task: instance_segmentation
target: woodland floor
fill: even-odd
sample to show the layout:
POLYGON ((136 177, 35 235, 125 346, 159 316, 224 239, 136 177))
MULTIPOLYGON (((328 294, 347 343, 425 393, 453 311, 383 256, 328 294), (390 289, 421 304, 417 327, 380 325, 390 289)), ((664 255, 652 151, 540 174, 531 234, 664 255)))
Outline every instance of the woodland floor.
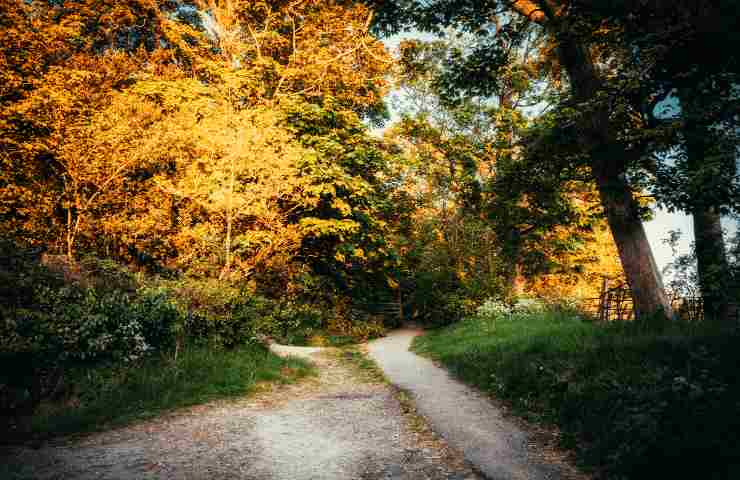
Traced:
POLYGON ((272 346, 276 353, 309 357, 316 365, 320 375, 296 384, 270 388, 244 399, 211 403, 178 411, 159 418, 110 431, 48 443, 37 449, 22 447, 0 449, 0 477, 11 479, 147 479, 214 479, 229 478, 269 480, 337 479, 451 480, 569 478, 583 478, 550 449, 537 447, 538 439, 504 417, 488 400, 453 380, 432 363, 406 350, 416 332, 400 331, 369 345, 369 351, 397 388, 387 382, 351 352, 339 349, 272 346), (409 376, 397 378, 399 369, 411 372, 409 376), (493 421, 482 418, 493 415, 493 421))

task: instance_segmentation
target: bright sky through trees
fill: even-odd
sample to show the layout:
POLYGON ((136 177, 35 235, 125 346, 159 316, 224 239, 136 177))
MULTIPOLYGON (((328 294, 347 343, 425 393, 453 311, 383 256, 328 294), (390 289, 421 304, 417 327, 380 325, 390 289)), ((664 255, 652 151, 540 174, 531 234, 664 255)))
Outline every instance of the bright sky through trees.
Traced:
MULTIPOLYGON (((673 248, 677 249, 675 254, 682 255, 689 254, 694 235, 691 217, 683 212, 670 212, 661 208, 655 208, 653 219, 644 223, 650 244, 653 250, 658 267, 662 270, 675 259, 673 248), (667 242, 671 231, 680 231, 681 233, 678 243, 672 248, 667 242)), ((383 43, 396 56, 399 43, 404 40, 411 39, 426 41, 435 40, 436 36, 427 33, 415 31, 409 31, 382 39, 383 43)), ((372 130, 376 135, 380 136, 387 126, 391 125, 400 118, 394 100, 395 92, 391 91, 387 100, 390 112, 390 120, 381 128, 372 130)), ((738 221, 729 218, 723 219, 723 225, 727 233, 731 236, 738 232, 738 221)), ((680 111, 680 107, 674 107, 680 111)))

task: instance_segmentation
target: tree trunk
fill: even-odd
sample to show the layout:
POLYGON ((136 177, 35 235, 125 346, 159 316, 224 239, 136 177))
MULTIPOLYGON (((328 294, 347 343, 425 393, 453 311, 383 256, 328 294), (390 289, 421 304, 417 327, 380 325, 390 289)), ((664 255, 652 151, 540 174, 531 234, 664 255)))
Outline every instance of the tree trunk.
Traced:
POLYGON ((567 17, 560 18, 562 10, 557 8, 548 0, 519 0, 511 4, 511 8, 532 22, 540 24, 557 40, 559 62, 568 74, 576 110, 585 112, 579 119, 579 139, 582 147, 589 156, 589 161, 618 251, 633 298, 636 319, 660 313, 667 319, 672 318, 672 311, 662 286, 661 277, 654 260, 639 214, 639 207, 625 178, 628 158, 640 152, 628 152, 618 139, 610 124, 610 113, 608 105, 596 104, 597 96, 602 89, 602 83, 588 48, 577 35, 575 25, 570 25, 567 17))
POLYGON ((67 221, 66 244, 66 252, 68 260, 71 261, 73 260, 73 232, 71 207, 68 206, 67 211, 67 221))
POLYGON ((704 316, 705 320, 715 321, 720 325, 730 321, 730 313, 728 293, 730 275, 718 206, 712 199, 714 193, 711 186, 715 179, 706 175, 702 170, 709 166, 707 157, 715 153, 714 150, 719 149, 719 153, 734 156, 734 152, 727 152, 712 139, 712 132, 703 117, 703 107, 701 101, 692 96, 697 92, 686 91, 681 94, 682 113, 687 120, 684 127, 686 156, 689 174, 699 185, 696 197, 691 199, 692 203, 690 210, 693 220, 698 275, 704 316))
POLYGON ((692 210, 698 273, 705 320, 715 321, 722 325, 728 322, 730 315, 727 294, 729 286, 729 270, 719 213, 713 207, 697 207, 692 210))
POLYGON ((663 286, 661 277, 653 256, 652 251, 639 215, 639 206, 626 182, 621 175, 609 175, 608 170, 598 164, 604 162, 594 162, 598 165, 593 168, 602 204, 606 212, 608 221, 631 292, 634 306, 635 318, 643 318, 660 312, 667 319, 672 317, 671 307, 663 286))
POLYGON ((223 278, 229 274, 231 266, 231 244, 232 242, 231 237, 232 225, 231 210, 227 214, 227 218, 225 246, 225 263, 223 268, 221 277, 223 278))
POLYGON ((579 104, 589 102, 591 110, 579 119, 579 138, 583 148, 589 154, 591 167, 608 221, 632 295, 636 319, 658 314, 667 319, 672 318, 672 311, 639 214, 640 209, 631 189, 625 178, 627 159, 637 152, 628 152, 617 139, 610 125, 608 106, 601 104, 593 104, 602 85, 590 53, 578 38, 568 32, 568 26, 550 17, 550 27, 555 29, 555 34, 558 41, 558 52, 560 61, 568 73, 574 98, 579 104))

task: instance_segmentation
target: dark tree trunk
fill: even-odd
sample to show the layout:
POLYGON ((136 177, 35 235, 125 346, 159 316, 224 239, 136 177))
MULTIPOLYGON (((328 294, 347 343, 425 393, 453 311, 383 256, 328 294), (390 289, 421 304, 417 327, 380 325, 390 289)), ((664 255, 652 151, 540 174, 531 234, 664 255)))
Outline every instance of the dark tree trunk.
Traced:
MULTIPOLYGON (((696 121, 697 116, 701 117, 701 105, 694 106, 691 102, 684 99, 682 103, 683 114, 688 118, 684 130, 686 140, 685 144, 689 174, 698 185, 695 189, 695 198, 691 198, 690 212, 693 218, 698 277, 705 319, 726 325, 730 320, 730 312, 728 295, 730 274, 718 205, 713 200, 712 184, 716 179, 707 176, 704 170, 708 165, 708 158, 716 153, 734 155, 734 152, 724 152, 723 148, 712 140, 711 132, 707 125, 700 121, 696 121)), ((715 172, 710 167, 708 172, 715 172)), ((690 96, 689 92, 683 96, 690 96)))
POLYGON ((609 165, 603 165, 607 161, 601 161, 592 167, 601 199, 607 218, 631 292, 634 304, 635 318, 641 318, 661 312, 669 320, 672 316, 670 304, 664 290, 660 274, 656 264, 640 217, 639 206, 623 176, 609 171, 609 165))
POLYGON ((723 324, 729 322, 730 318, 728 291, 729 287, 729 270, 719 213, 713 207, 696 207, 692 212, 695 237, 695 248, 697 260, 697 267, 705 319, 723 324))
POLYGON ((580 119, 578 135, 583 148, 589 155, 591 168, 609 224, 633 298, 636 318, 659 314, 668 319, 672 319, 672 310, 662 284, 661 276, 656 264, 639 214, 640 208, 625 177, 628 159, 640 153, 628 151, 616 138, 610 124, 608 106, 593 103, 601 87, 601 80, 594 66, 590 52, 578 38, 568 33, 567 25, 560 24, 553 16, 549 27, 554 28, 559 47, 558 51, 560 62, 568 73, 574 98, 582 110, 589 101, 588 110, 580 119))

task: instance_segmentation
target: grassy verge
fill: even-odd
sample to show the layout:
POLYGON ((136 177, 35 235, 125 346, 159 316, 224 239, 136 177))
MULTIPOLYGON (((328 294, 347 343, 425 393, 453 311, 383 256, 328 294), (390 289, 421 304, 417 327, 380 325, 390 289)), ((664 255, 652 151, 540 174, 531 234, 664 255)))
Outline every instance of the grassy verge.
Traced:
POLYGON ((338 350, 338 354, 343 362, 351 367, 352 372, 357 379, 364 383, 387 383, 388 381, 380 367, 357 345, 347 345, 342 347, 338 350))
POLYGON ((242 396, 251 392, 262 382, 288 383, 315 372, 310 364, 299 359, 277 357, 259 346, 249 345, 232 350, 214 350, 203 348, 186 349, 175 362, 170 358, 152 358, 135 367, 102 368, 72 371, 68 373, 68 383, 72 386, 63 402, 43 404, 33 419, 32 428, 34 436, 43 437, 100 430, 133 421, 153 417, 167 410, 199 404, 218 399, 242 396))
POLYGON ((680 332, 645 333, 623 326, 596 326, 566 313, 546 312, 538 314, 522 314, 509 317, 469 319, 417 339, 413 347, 418 353, 437 359, 462 379, 508 402, 515 413, 536 421, 557 424, 563 433, 564 446, 575 449, 581 464, 604 473, 605 478, 704 478, 721 479, 740 478, 740 376, 736 373, 740 360, 740 338, 736 335, 689 334, 680 332))
POLYGON ((345 347, 361 342, 363 339, 350 336, 333 334, 324 329, 308 329, 300 330, 285 335, 277 336, 276 339, 279 343, 288 345, 303 346, 326 347, 345 347))

